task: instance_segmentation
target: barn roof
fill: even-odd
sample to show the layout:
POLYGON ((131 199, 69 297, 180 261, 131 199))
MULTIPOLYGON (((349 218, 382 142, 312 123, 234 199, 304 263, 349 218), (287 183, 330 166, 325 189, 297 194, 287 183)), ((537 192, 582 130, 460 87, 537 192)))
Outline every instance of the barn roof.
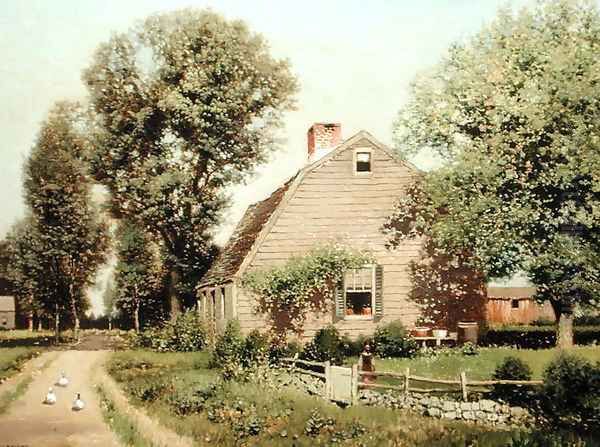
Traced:
POLYGON ((15 304, 14 297, 12 296, 0 296, 0 311, 15 311, 15 304))
MULTIPOLYGON (((376 139, 369 133, 363 130, 344 141, 326 155, 301 169, 281 187, 272 193, 270 197, 249 207, 226 245, 213 265, 200 281, 198 287, 218 284, 231 280, 233 276, 244 270, 244 261, 247 257, 252 258, 251 252, 255 244, 259 239, 261 234, 270 231, 269 222, 274 214, 276 220, 278 208, 284 207, 285 197, 293 195, 298 186, 308 172, 312 171, 362 139, 366 139, 393 158, 397 160, 394 154, 383 144, 376 139)), ((397 161, 415 172, 420 172, 416 167, 405 161, 397 161)))
POLYGON ((488 286, 487 293, 488 298, 499 299, 529 299, 534 295, 536 291, 535 287, 492 287, 488 286))

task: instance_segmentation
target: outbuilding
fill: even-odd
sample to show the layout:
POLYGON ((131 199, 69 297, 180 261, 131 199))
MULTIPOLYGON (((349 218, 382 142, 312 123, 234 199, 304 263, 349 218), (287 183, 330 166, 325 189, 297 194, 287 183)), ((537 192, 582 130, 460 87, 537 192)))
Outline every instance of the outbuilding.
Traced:
POLYGON ((15 300, 13 296, 0 296, 0 329, 4 330, 13 329, 15 328, 15 300))

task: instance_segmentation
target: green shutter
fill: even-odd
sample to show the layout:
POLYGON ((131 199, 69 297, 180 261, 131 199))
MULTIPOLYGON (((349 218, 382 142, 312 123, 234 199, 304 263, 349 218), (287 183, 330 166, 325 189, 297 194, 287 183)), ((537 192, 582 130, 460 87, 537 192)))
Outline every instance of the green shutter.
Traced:
POLYGON ((375 302, 374 317, 377 321, 383 317, 383 268, 380 264, 375 267, 375 302))
POLYGON ((336 284, 335 295, 335 321, 343 319, 345 314, 345 304, 344 283, 343 278, 336 284))

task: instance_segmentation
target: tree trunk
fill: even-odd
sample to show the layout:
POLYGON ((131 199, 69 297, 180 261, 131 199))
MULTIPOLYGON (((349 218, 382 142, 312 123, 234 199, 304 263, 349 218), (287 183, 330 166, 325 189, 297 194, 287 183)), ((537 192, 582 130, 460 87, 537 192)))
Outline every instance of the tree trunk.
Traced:
POLYGON ((559 317, 557 337, 557 347, 560 349, 569 349, 573 347, 574 343, 573 338, 574 338, 573 329, 573 312, 562 312, 559 317))
POLYGON ((58 305, 57 303, 55 310, 55 340, 56 344, 58 344, 60 340, 59 341, 60 333, 60 315, 58 305))
POLYGON ((139 313, 140 305, 138 297, 138 290, 137 283, 134 287, 134 328, 136 333, 140 333, 140 326, 139 313))
POLYGON ((177 291, 177 285, 180 280, 180 276, 178 271, 174 268, 170 273, 170 277, 168 291, 168 296, 170 307, 170 316, 171 320, 175 320, 181 312, 181 303, 180 303, 177 291))
POLYGON ((29 298, 29 306, 30 310, 29 310, 27 315, 28 329, 31 333, 33 330, 33 315, 34 313, 32 308, 33 306, 33 295, 34 294, 30 293, 29 298))
POLYGON ((552 305, 557 316, 558 322, 556 338, 556 346, 560 349, 567 349, 572 348, 574 344, 573 323, 573 309, 572 305, 559 302, 552 302, 552 305))
POLYGON ((75 299, 73 291, 73 283, 69 284, 69 295, 71 307, 71 311, 73 315, 74 321, 74 326, 73 330, 75 339, 79 340, 80 319, 79 319, 75 301, 75 299))
POLYGON ((111 331, 112 329, 112 320, 109 316, 108 321, 108 330, 111 331))

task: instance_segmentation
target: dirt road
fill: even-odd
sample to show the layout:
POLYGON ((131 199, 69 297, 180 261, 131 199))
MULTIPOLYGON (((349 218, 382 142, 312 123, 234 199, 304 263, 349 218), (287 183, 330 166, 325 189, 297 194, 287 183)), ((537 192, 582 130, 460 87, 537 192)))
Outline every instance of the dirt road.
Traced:
POLYGON ((23 397, 11 405, 7 413, 0 417, 0 446, 7 445, 56 447, 61 446, 119 446, 116 438, 102 419, 98 398, 93 386, 94 372, 108 352, 104 351, 78 351, 71 350, 55 353, 56 357, 43 371, 33 373, 34 379, 23 397), (82 398, 87 405, 81 412, 72 411, 71 406, 77 392, 81 393, 82 398), (51 385, 57 394, 57 403, 52 406, 41 403, 51 385), (65 388, 53 385, 58 380, 61 370, 65 372, 71 383, 65 388))

